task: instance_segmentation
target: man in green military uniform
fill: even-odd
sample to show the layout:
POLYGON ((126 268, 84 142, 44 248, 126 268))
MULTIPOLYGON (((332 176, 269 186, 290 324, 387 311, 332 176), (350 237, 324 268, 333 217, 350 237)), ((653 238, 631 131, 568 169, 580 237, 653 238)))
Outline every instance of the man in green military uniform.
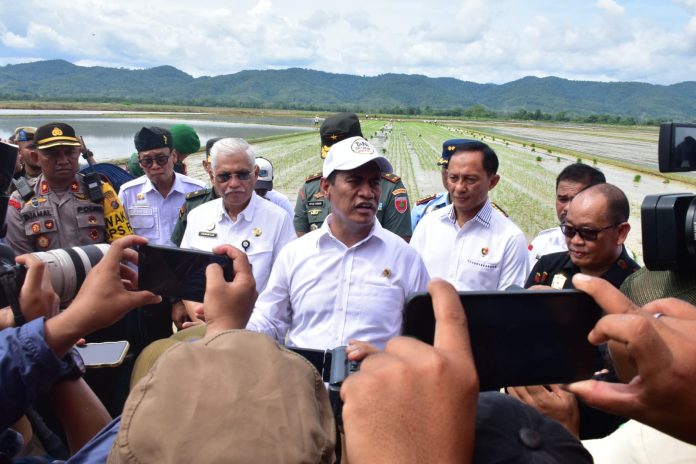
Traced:
MULTIPOLYGON (((410 213, 410 206, 406 189, 399 176, 385 173, 381 179, 381 195, 376 216, 384 228, 400 236, 408 241, 412 233, 410 213)), ((299 190, 295 207, 294 226, 298 236, 319 228, 330 212, 330 204, 323 196, 320 189, 321 172, 306 177, 304 185, 299 190)), ((330 147, 337 142, 355 136, 363 136, 358 118, 354 113, 338 113, 327 118, 320 127, 320 132, 322 147, 320 156, 324 159, 330 147)))
MULTIPOLYGON (((219 197, 213 187, 202 189, 187 194, 185 203, 181 206, 179 217, 172 234, 171 241, 180 247, 187 224, 188 213, 196 207, 215 199, 219 197)), ((212 182, 212 175, 210 167, 210 148, 221 138, 213 138, 206 141, 206 158, 202 163, 204 168, 210 177, 212 182)))

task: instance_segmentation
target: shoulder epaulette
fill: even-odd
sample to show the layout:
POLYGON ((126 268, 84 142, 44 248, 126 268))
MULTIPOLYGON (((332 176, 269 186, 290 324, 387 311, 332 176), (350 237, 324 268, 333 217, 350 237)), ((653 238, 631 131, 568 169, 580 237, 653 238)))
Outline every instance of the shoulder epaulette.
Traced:
POLYGON ((400 179, 400 177, 392 173, 383 173, 382 176, 382 178, 392 183, 395 183, 399 181, 400 179))
POLYGON ((494 202, 491 202, 491 204, 492 208, 496 210, 502 214, 506 217, 509 217, 509 215, 498 205, 494 202))
POLYGON ((186 198, 188 200, 196 198, 207 195, 209 190, 206 188, 198 190, 187 193, 186 198))
POLYGON ((310 175, 305 178, 305 182, 308 183, 317 179, 320 179, 322 176, 322 172, 318 172, 310 175))
POLYGON ((427 196, 417 200, 416 203, 416 205, 420 205, 428 203, 433 200, 437 197, 437 194, 434 194, 427 196))

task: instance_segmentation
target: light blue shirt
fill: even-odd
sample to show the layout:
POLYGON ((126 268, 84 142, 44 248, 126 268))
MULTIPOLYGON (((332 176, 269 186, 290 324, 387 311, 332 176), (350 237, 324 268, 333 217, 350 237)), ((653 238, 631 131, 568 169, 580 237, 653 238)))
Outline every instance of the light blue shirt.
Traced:
POLYGON ((154 185, 145 175, 123 184, 119 193, 119 197, 128 215, 129 220, 135 234, 148 238, 150 244, 170 246, 176 246, 171 240, 171 236, 179 216, 179 211, 186 199, 186 194, 205 187, 205 183, 175 172, 175 180, 171 190, 164 199, 154 185))
POLYGON ((423 216, 428 213, 446 206, 450 204, 448 192, 438 193, 432 200, 425 203, 417 204, 414 206, 411 212, 411 216, 412 230, 415 230, 416 226, 423 216))

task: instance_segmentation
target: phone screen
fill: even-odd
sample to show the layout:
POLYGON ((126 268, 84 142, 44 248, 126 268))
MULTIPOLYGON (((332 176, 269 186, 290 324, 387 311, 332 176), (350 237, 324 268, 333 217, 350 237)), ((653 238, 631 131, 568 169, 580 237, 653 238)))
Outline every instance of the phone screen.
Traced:
MULTIPOLYGON (((534 385, 564 383, 590 378, 601 365, 599 350, 588 342, 587 336, 602 314, 602 310, 589 295, 574 290, 550 291, 460 292, 460 299, 467 315, 470 338, 481 390, 495 390, 509 386, 534 385)), ((413 294, 405 304, 403 334, 415 337, 429 344, 433 343, 435 324, 431 297, 426 293, 413 294)))
POLYGON ((139 249, 138 285, 141 290, 148 290, 158 295, 174 297, 195 301, 202 302, 205 291, 205 272, 208 265, 212 263, 218 263, 223 269, 223 274, 226 281, 231 281, 233 277, 233 268, 232 261, 227 255, 218 255, 203 251, 153 245, 141 245, 139 249))
POLYGON ((114 342, 92 343, 88 343, 82 346, 76 346, 77 351, 81 356, 86 367, 116 367, 122 363, 129 349, 129 341, 116 341, 114 342))

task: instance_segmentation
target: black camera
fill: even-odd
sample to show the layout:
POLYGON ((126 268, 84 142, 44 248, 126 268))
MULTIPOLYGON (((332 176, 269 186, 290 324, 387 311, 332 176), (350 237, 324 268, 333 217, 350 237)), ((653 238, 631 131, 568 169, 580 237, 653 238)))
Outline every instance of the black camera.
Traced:
MULTIPOLYGON (((675 194, 662 194, 646 196, 641 206, 641 218, 643 245, 643 258, 647 268, 653 270, 696 271, 696 195, 689 193, 677 193, 675 194)), ((696 170, 696 124, 666 123, 660 126, 658 150, 659 172, 686 172, 696 170)))
MULTIPOLYGON (((32 253, 32 255, 44 262, 48 270, 53 289, 63 303, 72 299, 78 292, 88 273, 102 258, 109 248, 109 244, 98 244, 32 253)), ((9 299, 17 298, 26 276, 26 268, 15 263, 14 259, 15 253, 8 247, 0 244, 0 281, 9 281, 0 288, 0 308, 9 305, 9 299), (7 295, 7 291, 15 293, 14 295, 7 295)))

